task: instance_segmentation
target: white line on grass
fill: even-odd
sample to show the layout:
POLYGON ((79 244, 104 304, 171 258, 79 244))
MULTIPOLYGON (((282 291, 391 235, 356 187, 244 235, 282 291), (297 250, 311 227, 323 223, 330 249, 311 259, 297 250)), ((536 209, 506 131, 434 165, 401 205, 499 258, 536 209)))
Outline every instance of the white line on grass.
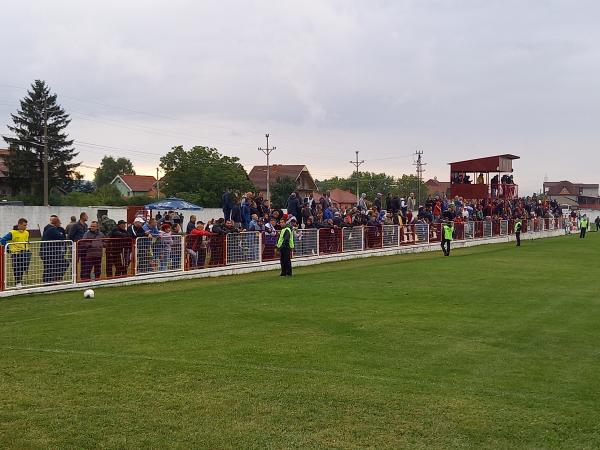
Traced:
POLYGON ((329 376, 339 378, 349 378, 376 381, 392 382, 395 383, 403 381, 397 378, 352 373, 313 369, 308 369, 288 367, 242 363, 236 363, 201 360, 191 360, 143 355, 113 353, 107 352, 84 351, 64 349, 40 348, 9 346, 2 346, 0 349, 6 350, 71 355, 75 355, 106 358, 143 360, 150 361, 176 363, 186 365, 216 367, 231 369, 237 369, 278 372, 313 375, 329 376))
POLYGON ((76 311, 66 313, 56 314, 48 316, 37 317, 19 320, 17 321, 1 322, 0 325, 9 325, 23 323, 32 321, 43 320, 51 319, 61 317, 81 314, 89 312, 92 312, 112 307, 115 305, 108 305, 104 306, 95 308, 76 311))

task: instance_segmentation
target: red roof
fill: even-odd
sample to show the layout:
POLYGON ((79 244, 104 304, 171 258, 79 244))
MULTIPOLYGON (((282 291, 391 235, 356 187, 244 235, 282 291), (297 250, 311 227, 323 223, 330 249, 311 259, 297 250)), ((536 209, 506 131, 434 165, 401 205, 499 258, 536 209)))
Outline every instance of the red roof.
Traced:
POLYGON ((565 180, 557 182, 544 182, 544 189, 546 194, 552 196, 568 195, 572 195, 576 196, 580 195, 580 189, 588 188, 589 189, 598 189, 599 185, 597 184, 593 184, 573 183, 565 180))
MULTIPOLYGON (((340 204, 350 204, 354 205, 357 203, 357 199, 356 195, 351 192, 343 190, 338 188, 333 188, 335 189, 330 190, 330 197, 333 203, 340 204)), ((321 193, 315 192, 313 196, 315 201, 319 201, 323 195, 321 193)))
POLYGON ((451 172, 482 172, 486 173, 491 172, 512 172, 512 160, 519 159, 521 157, 509 154, 503 154, 505 155, 500 155, 448 163, 451 165, 451 172))
POLYGON ((5 171, 6 173, 8 169, 5 162, 5 157, 9 155, 9 150, 7 149, 0 149, 0 177, 6 177, 5 171))
POLYGON ((153 187, 156 182, 156 178, 154 176, 136 175, 121 175, 119 176, 128 187, 129 187, 132 192, 149 192, 153 191, 153 187))
MULTIPOLYGON (((269 174, 271 183, 275 182, 279 178, 284 178, 289 177, 296 182, 304 170, 309 174, 306 165, 270 165, 269 174)), ((259 190, 264 191, 266 190, 266 181, 267 165, 259 165, 253 167, 249 173, 248 176, 250 180, 259 190)))

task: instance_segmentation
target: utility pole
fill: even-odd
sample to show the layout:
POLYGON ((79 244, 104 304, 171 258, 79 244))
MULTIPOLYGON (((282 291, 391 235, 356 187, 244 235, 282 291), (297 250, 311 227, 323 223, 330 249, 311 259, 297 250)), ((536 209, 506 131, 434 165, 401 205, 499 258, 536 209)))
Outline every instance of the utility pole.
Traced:
POLYGON ((421 199, 421 186, 423 174, 426 171, 422 168, 428 163, 423 163, 422 160, 423 151, 416 151, 415 153, 416 159, 413 165, 416 166, 417 178, 417 200, 418 204, 417 207, 422 206, 420 205, 421 199))
POLYGON ((270 166, 269 159, 270 153, 276 149, 276 147, 269 148, 269 133, 265 134, 266 140, 266 148, 259 147, 258 150, 263 152, 266 156, 267 167, 266 180, 266 193, 267 199, 270 208, 270 166))
POLYGON ((354 165, 356 169, 356 186, 357 206, 360 197, 359 188, 359 167, 366 161, 362 160, 359 161, 359 151, 355 151, 356 156, 356 160, 354 161, 350 161, 350 164, 354 165))
POLYGON ((160 194, 159 177, 159 169, 157 166, 156 171, 156 181, 157 179, 156 186, 156 198, 159 199, 160 199, 160 194))
POLYGON ((43 202, 44 206, 49 206, 49 187, 48 164, 48 141, 47 118, 47 99, 44 99, 44 142, 43 165, 43 202))

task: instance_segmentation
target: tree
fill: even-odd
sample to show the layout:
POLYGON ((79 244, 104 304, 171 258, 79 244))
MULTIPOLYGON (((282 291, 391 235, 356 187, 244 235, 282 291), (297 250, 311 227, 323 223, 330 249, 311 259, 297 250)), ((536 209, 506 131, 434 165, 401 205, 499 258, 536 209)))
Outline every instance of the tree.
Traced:
POLYGON ((2 136, 9 146, 10 152, 6 159, 7 173, 7 181, 13 192, 26 192, 41 200, 43 191, 44 141, 44 123, 47 123, 48 169, 49 190, 53 187, 69 188, 70 183, 80 175, 75 170, 79 164, 71 162, 79 154, 72 148, 73 140, 69 139, 66 129, 70 122, 69 116, 57 102, 57 94, 51 94, 50 90, 44 81, 36 80, 32 85, 26 96, 20 103, 20 109, 15 114, 11 114, 13 125, 6 126, 14 136, 2 136))
POLYGON ((296 182, 292 178, 288 177, 278 177, 275 182, 271 184, 270 195, 271 193, 271 203, 274 208, 287 208, 287 201, 291 193, 295 191, 297 187, 296 182))
MULTIPOLYGON (((416 197, 418 190, 418 181, 416 175, 404 175, 398 178, 382 173, 367 172, 359 172, 358 176, 360 193, 366 193, 368 200, 373 201, 378 193, 382 193, 385 197, 387 193, 397 194, 406 197, 413 191, 416 197)), ((335 177, 321 181, 317 181, 320 192, 325 192, 335 188, 346 190, 356 193, 356 171, 352 175, 346 178, 335 177)), ((421 200, 425 199, 427 190, 425 184, 421 181, 421 200)))
POLYGON ((136 175, 132 163, 128 158, 120 157, 116 159, 109 155, 103 157, 99 167, 94 171, 94 181, 97 188, 110 183, 117 175, 130 174, 136 175))
POLYGON ((199 203, 203 206, 212 207, 220 206, 221 197, 224 190, 228 188, 235 192, 243 192, 255 189, 246 172, 238 158, 221 155, 216 149, 202 146, 195 146, 188 151, 181 146, 176 146, 166 155, 161 158, 161 166, 165 173, 161 182, 161 191, 170 196, 177 196, 193 202, 199 203))

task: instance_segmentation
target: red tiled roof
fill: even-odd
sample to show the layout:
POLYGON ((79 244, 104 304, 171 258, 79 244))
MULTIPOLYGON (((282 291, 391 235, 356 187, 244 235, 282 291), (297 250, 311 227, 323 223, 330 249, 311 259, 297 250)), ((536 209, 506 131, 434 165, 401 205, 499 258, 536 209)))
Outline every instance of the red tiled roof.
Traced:
MULTIPOLYGON (((297 180, 301 173, 306 167, 305 165, 271 165, 269 172, 271 184, 278 179, 276 178, 283 178, 287 177, 291 178, 295 181, 297 180)), ((253 167, 248 175, 251 182, 259 189, 263 191, 266 190, 266 177, 267 165, 259 165, 253 167)))
POLYGON ((156 183, 156 179, 154 176, 136 175, 120 175, 120 177, 127 186, 129 186, 130 190, 134 192, 151 192, 155 183, 156 183))
POLYGON ((544 182, 544 189, 546 190, 546 194, 551 196, 570 195, 579 195, 580 189, 585 188, 592 189, 596 189, 600 186, 597 184, 593 184, 573 183, 565 180, 557 182, 544 182))
MULTIPOLYGON (((353 205, 357 203, 357 199, 356 195, 351 192, 343 190, 338 188, 333 188, 335 189, 330 190, 330 197, 333 203, 342 204, 353 204, 353 205)), ((319 201, 323 194, 315 192, 313 196, 315 201, 319 201)))

